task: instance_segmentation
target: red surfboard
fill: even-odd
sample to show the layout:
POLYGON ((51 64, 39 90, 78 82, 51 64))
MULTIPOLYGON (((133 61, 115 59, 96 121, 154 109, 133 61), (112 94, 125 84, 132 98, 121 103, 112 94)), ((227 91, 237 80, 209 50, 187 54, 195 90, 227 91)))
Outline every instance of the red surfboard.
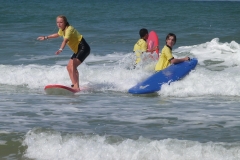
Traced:
POLYGON ((65 95, 74 94, 78 92, 80 92, 80 90, 73 89, 73 88, 58 84, 53 84, 49 85, 45 86, 45 87, 44 89, 47 94, 56 94, 65 95))
POLYGON ((159 50, 160 46, 159 48, 160 45, 157 33, 154 31, 150 31, 147 41, 148 47, 149 50, 155 48, 157 45, 158 47, 158 49, 152 53, 156 53, 159 58, 159 50))

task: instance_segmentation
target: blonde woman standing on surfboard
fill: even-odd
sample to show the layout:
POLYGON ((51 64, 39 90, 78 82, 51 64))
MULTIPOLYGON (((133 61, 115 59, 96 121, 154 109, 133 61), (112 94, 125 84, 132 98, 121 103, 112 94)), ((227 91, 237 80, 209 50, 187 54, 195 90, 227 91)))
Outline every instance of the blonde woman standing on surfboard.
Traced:
POLYGON ((77 68, 85 59, 90 53, 90 48, 89 46, 83 37, 74 27, 69 24, 66 17, 62 15, 58 15, 56 19, 56 23, 59 30, 58 32, 47 36, 41 36, 36 39, 41 40, 46 40, 52 38, 57 38, 61 36, 63 36, 63 41, 60 47, 56 52, 57 55, 61 53, 67 44, 73 52, 73 54, 70 59, 67 65, 67 69, 69 74, 70 80, 71 78, 72 83, 71 87, 76 90, 80 90, 79 85, 79 73, 77 69, 77 68))

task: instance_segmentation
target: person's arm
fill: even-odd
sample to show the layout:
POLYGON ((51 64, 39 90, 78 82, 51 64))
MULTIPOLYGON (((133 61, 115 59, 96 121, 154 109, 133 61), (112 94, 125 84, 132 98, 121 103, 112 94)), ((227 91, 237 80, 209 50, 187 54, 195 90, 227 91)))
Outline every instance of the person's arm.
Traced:
POLYGON ((67 43, 69 40, 65 38, 64 38, 62 43, 59 49, 55 54, 57 54, 57 55, 61 53, 65 47, 67 43))
POLYGON ((191 59, 189 57, 185 57, 185 58, 176 59, 174 58, 170 60, 170 62, 171 64, 175 64, 180 63, 185 61, 189 61, 191 59))
POLYGON ((38 40, 46 40, 51 38, 55 38, 59 37, 58 33, 56 33, 46 36, 41 36, 36 39, 38 40))

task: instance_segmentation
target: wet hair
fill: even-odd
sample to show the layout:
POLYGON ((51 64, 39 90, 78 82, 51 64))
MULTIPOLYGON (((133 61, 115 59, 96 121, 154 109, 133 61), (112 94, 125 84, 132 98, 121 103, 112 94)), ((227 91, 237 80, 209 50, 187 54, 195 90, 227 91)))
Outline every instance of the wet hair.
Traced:
POLYGON ((69 22, 67 20, 66 16, 60 15, 56 17, 58 18, 62 18, 66 25, 66 26, 70 26, 69 22))
POLYGON ((169 33, 166 37, 166 41, 169 37, 173 36, 171 37, 174 37, 175 42, 174 45, 176 43, 177 39, 175 34, 173 33, 169 33))
POLYGON ((142 28, 139 32, 140 37, 143 38, 147 33, 148 35, 148 30, 144 28, 142 28))

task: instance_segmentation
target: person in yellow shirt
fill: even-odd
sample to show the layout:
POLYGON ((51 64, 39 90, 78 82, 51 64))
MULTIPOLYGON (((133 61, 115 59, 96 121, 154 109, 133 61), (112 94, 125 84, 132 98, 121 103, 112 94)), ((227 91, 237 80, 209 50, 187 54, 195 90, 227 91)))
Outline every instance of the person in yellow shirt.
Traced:
POLYGON ((191 59, 188 57, 177 59, 173 57, 172 52, 172 48, 174 44, 175 44, 177 39, 176 40, 176 35, 172 33, 169 33, 166 37, 166 44, 163 48, 161 54, 157 63, 155 67, 155 71, 157 71, 157 72, 166 68, 171 64, 175 64, 180 63, 186 61, 191 59))
POLYGON ((56 21, 57 26, 59 29, 57 33, 52 34, 48 36, 41 36, 36 39, 40 40, 44 40, 52 38, 56 38, 62 36, 63 38, 63 42, 62 42, 60 47, 56 52, 57 55, 61 53, 67 44, 73 52, 72 56, 69 61, 67 67, 67 68, 72 84, 71 86, 73 89, 80 90, 79 85, 79 73, 77 69, 77 68, 85 59, 90 53, 90 47, 83 37, 74 27, 69 24, 66 17, 62 15, 58 15, 60 16, 57 16, 56 21))
POLYGON ((136 43, 134 46, 133 51, 135 53, 136 57, 135 65, 139 63, 141 60, 141 56, 143 52, 152 52, 156 50, 158 46, 155 48, 151 50, 148 50, 147 47, 148 31, 147 29, 143 28, 139 31, 140 38, 136 43))

